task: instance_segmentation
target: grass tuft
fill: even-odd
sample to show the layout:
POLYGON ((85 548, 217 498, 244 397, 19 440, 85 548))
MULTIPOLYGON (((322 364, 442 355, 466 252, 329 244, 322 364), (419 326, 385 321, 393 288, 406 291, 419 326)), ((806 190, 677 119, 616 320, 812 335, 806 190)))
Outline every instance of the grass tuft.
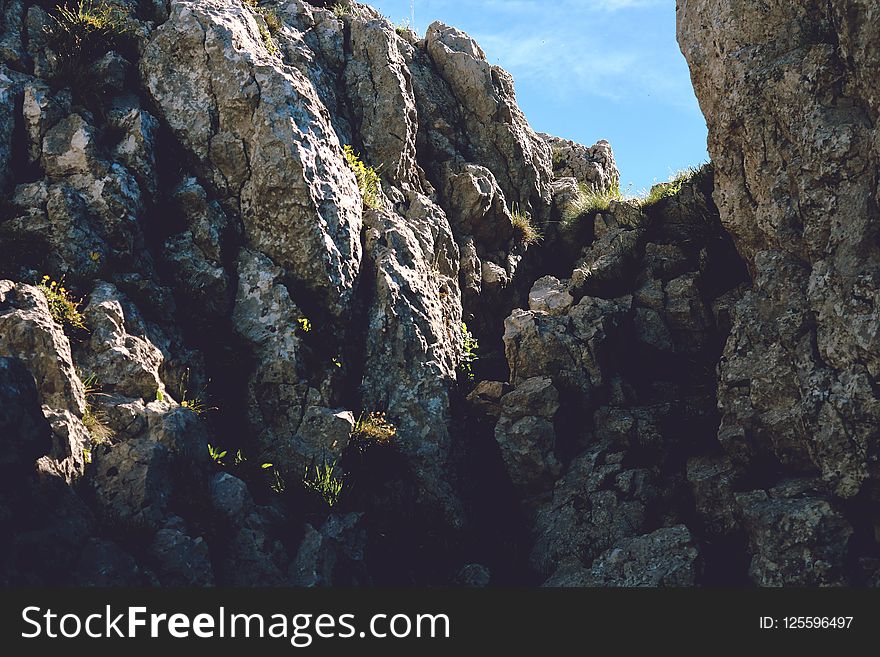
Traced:
POLYGON ((102 394, 96 375, 90 375, 82 379, 86 401, 85 409, 83 414, 82 421, 89 433, 93 443, 99 445, 109 443, 113 436, 113 431, 106 425, 107 415, 97 410, 96 410, 92 401, 95 396, 102 394))
POLYGON ((67 2, 57 5, 49 14, 49 24, 44 28, 47 35, 49 47, 57 54, 58 62, 57 79, 73 89, 92 83, 89 69, 92 63, 111 50, 118 49, 130 34, 124 16, 118 8, 102 0, 79 0, 75 3, 67 2))
POLYGON ((539 229, 533 225, 531 215, 526 212, 522 211, 515 205, 511 212, 511 221, 514 227, 518 241, 525 246, 530 246, 538 243, 542 241, 543 235, 539 229))
POLYGON ((664 199, 677 195, 681 190, 683 185, 689 183, 698 184, 713 172, 713 166, 711 161, 697 167, 690 167, 676 173, 671 176, 669 181, 652 186, 649 192, 640 202, 641 207, 644 209, 652 206, 664 199))
POLYGON ((578 195, 565 211, 562 217, 562 227, 569 227, 597 213, 607 211, 610 207, 611 202, 624 200, 619 185, 606 189, 599 189, 580 183, 578 195))
POLYGON ((305 488, 318 494, 330 508, 334 507, 337 503, 343 488, 343 481, 335 476, 336 462, 328 463, 324 462, 321 466, 315 465, 311 474, 307 468, 302 481, 305 488))

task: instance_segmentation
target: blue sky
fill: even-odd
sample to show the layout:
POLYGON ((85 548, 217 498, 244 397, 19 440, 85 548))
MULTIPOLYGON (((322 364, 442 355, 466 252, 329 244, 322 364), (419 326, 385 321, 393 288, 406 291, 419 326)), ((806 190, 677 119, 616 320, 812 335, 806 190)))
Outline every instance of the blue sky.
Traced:
MULTIPOLYGON (((705 122, 693 93, 687 66, 675 41, 675 0, 414 0, 415 28, 421 35, 434 19, 463 29, 480 43, 491 63, 505 67, 515 78, 518 101, 534 129, 590 145, 603 138, 611 142, 620 169, 624 191, 634 194, 668 178, 672 172, 707 161, 705 122)), ((411 0, 366 0, 398 25, 410 18, 411 0)))

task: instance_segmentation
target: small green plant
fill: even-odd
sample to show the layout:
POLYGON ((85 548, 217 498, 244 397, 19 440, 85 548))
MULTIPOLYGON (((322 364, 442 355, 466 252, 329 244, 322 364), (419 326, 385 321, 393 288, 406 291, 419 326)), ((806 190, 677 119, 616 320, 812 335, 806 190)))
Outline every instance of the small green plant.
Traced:
POLYGON ((522 211, 515 205, 511 212, 511 220, 516 232, 517 238, 520 243, 526 246, 530 246, 539 243, 543 238, 541 231, 533 225, 531 217, 529 213, 522 211))
POLYGON ((75 3, 68 1, 57 5, 49 14, 49 23, 45 28, 49 47, 56 53, 59 63, 57 78, 73 88, 88 82, 88 69, 90 64, 111 50, 118 48, 129 33, 124 17, 118 8, 102 0, 79 0, 75 3))
POLYGON ((681 190, 683 185, 687 183, 700 183, 704 178, 712 173, 712 165, 710 161, 698 167, 690 167, 673 174, 667 182, 654 185, 643 199, 639 200, 642 208, 647 208, 652 206, 664 199, 677 195, 681 190))
POLYGON ((604 189, 599 189, 583 184, 579 184, 579 193, 563 214, 562 221, 563 226, 570 226, 594 214, 608 210, 612 201, 619 201, 624 200, 619 185, 604 189))
POLYGON ((561 150, 556 149, 552 149, 551 156, 552 168, 554 172, 562 168, 567 162, 567 161, 561 150))
POLYGON ((365 206, 374 209, 380 209, 382 206, 381 189, 381 181, 378 171, 374 168, 366 165, 355 151, 351 145, 345 144, 343 148, 344 155, 347 163, 354 173, 365 206))
POLYGON ((405 36, 411 33, 414 33, 414 30, 409 19, 405 19, 404 21, 400 23, 395 25, 395 32, 401 36, 405 36))
POLYGON ((303 484, 306 489, 314 492, 320 495, 327 505, 332 508, 336 505, 343 488, 343 481, 335 476, 336 462, 330 463, 324 462, 321 466, 315 465, 312 474, 307 468, 303 476, 303 484))
POLYGON ((111 429, 106 425, 106 415, 96 409, 92 401, 95 396, 102 394, 96 375, 91 375, 86 377, 81 377, 83 385, 86 402, 82 418, 82 422, 88 431, 94 444, 106 444, 112 439, 113 433, 111 429))
POLYGON ((368 413, 361 413, 350 435, 350 441, 356 446, 363 450, 369 447, 378 445, 382 446, 390 444, 397 434, 397 429, 387 418, 384 412, 372 412, 368 413))
POLYGON ((160 389, 157 389, 156 396, 156 401, 160 402, 164 402, 165 400, 165 396, 164 392, 160 389))
POLYGON ((270 55, 276 56, 280 56, 280 50, 272 37, 283 29, 283 25, 276 12, 272 9, 264 8, 259 5, 258 0, 243 0, 244 3, 250 7, 252 11, 262 17, 263 21, 257 21, 257 25, 261 39, 263 43, 270 55))
POLYGON ((221 467, 225 466, 224 460, 227 455, 227 450, 222 450, 218 447, 213 446, 212 444, 208 443, 207 447, 209 455, 213 462, 217 465, 221 467))
POLYGON ((272 56, 280 56, 281 52, 274 40, 272 36, 271 31, 267 26, 262 23, 258 23, 258 28, 261 39, 268 53, 272 56))
POLYGON ((210 411, 217 410, 215 407, 208 407, 202 399, 197 397, 192 399, 186 399, 186 392, 184 392, 184 397, 180 403, 181 407, 188 410, 196 415, 200 417, 210 411))
POLYGON ((81 330, 87 330, 82 316, 79 311, 82 300, 75 300, 64 285, 64 276, 57 282, 46 275, 37 286, 43 293, 47 300, 50 313, 54 321, 64 328, 71 328, 81 330))
POLYGON ((477 352, 479 348, 478 341, 469 330, 465 322, 461 322, 462 356, 459 368, 461 373, 468 381, 473 382, 475 378, 473 370, 473 363, 479 359, 477 352))
POLYGON ((352 9, 350 4, 346 2, 337 2, 330 8, 335 16, 340 19, 351 14, 352 9))
POLYGON ((277 13, 272 9, 265 10, 261 9, 260 11, 266 23, 270 33, 275 34, 281 32, 283 28, 283 24, 277 13))
POLYGON ((278 469, 274 467, 272 463, 265 463, 261 466, 263 470, 271 470, 271 476, 270 489, 277 494, 283 494, 286 489, 286 485, 284 479, 278 469))
POLYGON ((296 320, 299 327, 303 333, 309 333, 312 329, 312 325, 309 319, 305 318, 306 317, 301 317, 296 320))

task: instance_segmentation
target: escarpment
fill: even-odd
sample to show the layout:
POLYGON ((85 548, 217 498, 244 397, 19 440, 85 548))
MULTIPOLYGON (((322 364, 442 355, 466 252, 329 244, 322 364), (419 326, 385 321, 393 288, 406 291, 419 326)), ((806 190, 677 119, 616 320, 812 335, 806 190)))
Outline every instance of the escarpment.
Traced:
POLYGON ((823 4, 817 28, 807 12, 779 6, 768 15, 692 1, 678 11, 680 36, 710 128, 711 165, 659 189, 651 203, 619 199, 619 174, 608 142, 589 147, 533 131, 516 102, 512 79, 466 33, 437 22, 421 37, 357 3, 215 0, 95 3, 102 29, 73 51, 57 25, 66 18, 52 1, 0 0, 0 471, 0 508, 8 528, 0 545, 0 580, 4 585, 185 586, 507 585, 633 586, 877 584, 875 387, 874 382, 877 168, 870 26, 876 18, 866 2, 854 15, 823 4), (776 43, 766 30, 772 23, 793 43, 776 43))

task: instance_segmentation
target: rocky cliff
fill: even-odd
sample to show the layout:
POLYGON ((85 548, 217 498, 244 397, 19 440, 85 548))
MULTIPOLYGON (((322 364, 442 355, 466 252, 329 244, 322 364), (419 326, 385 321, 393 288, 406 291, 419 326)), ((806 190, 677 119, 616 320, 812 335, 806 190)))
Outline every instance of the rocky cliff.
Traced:
POLYGON ((657 586, 877 583, 875 338, 877 158, 870 30, 877 12, 808 11, 679 3, 680 36, 709 125, 713 166, 662 188, 651 203, 624 201, 614 193, 620 177, 607 141, 588 147, 533 131, 516 103, 512 80, 464 33, 437 22, 421 37, 360 4, 292 1, 186 0, 69 4, 0 0, 0 439, 1 581, 7 585, 311 586, 396 584, 657 586))

